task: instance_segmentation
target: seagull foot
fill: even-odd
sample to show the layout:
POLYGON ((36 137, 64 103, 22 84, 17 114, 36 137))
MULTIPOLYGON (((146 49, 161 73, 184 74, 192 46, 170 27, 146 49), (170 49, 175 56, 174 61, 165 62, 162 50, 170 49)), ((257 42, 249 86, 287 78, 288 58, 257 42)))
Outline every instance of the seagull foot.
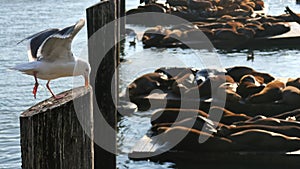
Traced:
POLYGON ((36 82, 32 92, 34 96, 35 100, 36 99, 36 95, 39 84, 37 83, 36 82))
POLYGON ((61 99, 67 95, 65 94, 59 94, 61 95, 57 95, 53 96, 55 100, 57 100, 61 99))

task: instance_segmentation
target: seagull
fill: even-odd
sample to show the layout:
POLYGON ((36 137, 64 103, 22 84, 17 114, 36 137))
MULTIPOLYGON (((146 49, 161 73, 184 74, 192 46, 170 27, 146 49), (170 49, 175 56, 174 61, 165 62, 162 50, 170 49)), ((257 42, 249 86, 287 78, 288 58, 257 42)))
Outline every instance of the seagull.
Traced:
POLYGON ((35 99, 39 84, 37 79, 48 80, 46 86, 49 91, 56 100, 65 96, 58 96, 53 93, 49 85, 51 80, 63 77, 74 76, 78 76, 82 75, 85 80, 85 86, 88 87, 89 85, 89 81, 90 67, 89 63, 79 58, 75 58, 71 50, 71 44, 73 39, 85 24, 85 19, 80 19, 77 23, 71 26, 61 29, 53 28, 42 31, 26 38, 20 41, 18 44, 26 40, 29 40, 28 47, 28 56, 29 62, 18 65, 12 68, 25 74, 33 76, 35 80, 35 84, 32 92, 35 99))

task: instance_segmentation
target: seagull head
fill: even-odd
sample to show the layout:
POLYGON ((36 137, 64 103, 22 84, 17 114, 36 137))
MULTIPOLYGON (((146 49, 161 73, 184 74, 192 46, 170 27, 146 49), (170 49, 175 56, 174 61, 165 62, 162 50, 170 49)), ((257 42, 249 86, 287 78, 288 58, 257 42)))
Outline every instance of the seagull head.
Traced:
POLYGON ((89 77, 91 68, 90 67, 89 63, 81 59, 77 59, 76 62, 74 72, 74 76, 77 76, 82 75, 84 77, 85 81, 85 87, 88 87, 89 85, 89 77))

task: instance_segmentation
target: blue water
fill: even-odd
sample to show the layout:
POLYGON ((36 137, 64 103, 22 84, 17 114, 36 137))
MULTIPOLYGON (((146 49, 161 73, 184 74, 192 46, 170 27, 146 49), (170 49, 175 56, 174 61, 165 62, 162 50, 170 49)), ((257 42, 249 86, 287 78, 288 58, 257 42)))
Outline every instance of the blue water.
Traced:
MULTIPOLYGON (((74 23, 80 18, 85 18, 85 9, 98 1, 96 0, 83 0, 79 1, 71 0, 1 0, 0 15, 0 83, 1 88, 0 93, 0 169, 17 169, 21 167, 19 120, 20 113, 37 103, 49 97, 49 93, 45 87, 45 81, 40 81, 40 87, 37 96, 35 100, 31 92, 34 84, 34 79, 18 72, 10 71, 9 68, 20 63, 27 62, 26 42, 16 46, 18 41, 36 32, 52 27, 62 27, 70 25, 74 23)), ((120 79, 122 89, 135 78, 143 73, 152 71, 159 66, 183 66, 189 66, 200 67, 204 65, 190 58, 195 52, 191 50, 173 49, 143 49, 139 42, 135 48, 131 47, 126 42, 125 47, 125 58, 130 60, 120 66, 120 79)), ((298 77, 299 73, 298 69, 300 53, 300 50, 278 50, 272 51, 254 51, 255 55, 255 61, 246 61, 246 53, 230 53, 216 54, 221 65, 225 67, 236 65, 243 65, 250 66, 258 70, 267 72, 279 77, 298 77)), ((123 117, 119 123, 118 144, 118 153, 117 164, 120 169, 131 168, 133 169, 138 168, 149 169, 176 168, 176 165, 169 163, 160 164, 146 161, 135 162, 127 159, 127 154, 135 144, 137 140, 141 138, 150 127, 149 118, 152 112, 138 112, 134 114, 135 115, 123 117)), ((83 79, 79 78, 74 79, 72 78, 65 78, 52 81, 51 86, 55 93, 58 93, 76 86, 83 85, 83 79)), ((273 0, 269 4, 270 14, 281 14, 284 10, 284 6, 288 5, 300 14, 300 6, 296 5, 294 0, 273 0)), ((73 46, 73 52, 78 56, 82 58, 87 58, 86 49, 86 28, 84 28, 74 40, 73 46)), ((127 0, 127 9, 135 7, 139 0, 127 0)), ((144 31, 143 27, 128 25, 139 31, 144 31)), ((205 51, 200 51, 205 55, 213 55, 205 51)))

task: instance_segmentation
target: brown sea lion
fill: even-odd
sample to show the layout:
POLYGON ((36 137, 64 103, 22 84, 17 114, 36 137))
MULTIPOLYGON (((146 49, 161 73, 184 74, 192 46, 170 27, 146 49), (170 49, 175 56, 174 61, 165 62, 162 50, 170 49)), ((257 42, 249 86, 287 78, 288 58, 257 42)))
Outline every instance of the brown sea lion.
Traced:
POLYGON ((181 93, 184 93, 191 88, 197 86, 197 84, 195 82, 195 77, 193 73, 191 72, 189 73, 187 73, 183 76, 179 78, 176 78, 174 82, 171 87, 173 93, 175 93, 177 95, 181 95, 181 93))
POLYGON ((252 147, 255 148, 255 151, 274 151, 281 152, 279 151, 287 152, 299 150, 300 146, 300 138, 296 137, 290 137, 283 134, 281 134, 264 130, 256 129, 249 129, 247 130, 243 130, 243 131, 232 134, 227 138, 229 138, 235 143, 240 144, 247 145, 252 147))
POLYGON ((177 67, 162 67, 157 69, 153 72, 158 73, 162 73, 168 76, 169 79, 176 79, 180 78, 186 74, 187 73, 191 72, 196 73, 197 70, 193 69, 193 68, 177 67))
POLYGON ((208 38, 213 37, 213 32, 212 32, 207 29, 189 29, 191 30, 187 30, 183 32, 184 34, 184 38, 183 40, 188 42, 191 41, 199 41, 203 40, 203 41, 207 40, 207 36, 208 38))
MULTIPOLYGON (((230 13, 232 17, 233 16, 238 17, 239 16, 244 17, 249 16, 253 14, 253 10, 247 10, 241 9, 237 9, 235 10, 230 13)), ((251 7, 250 9, 252 9, 251 7)))
POLYGON ((300 24, 300 16, 292 11, 289 7, 286 7, 286 11, 290 14, 294 21, 300 24))
POLYGON ((274 118, 270 117, 267 117, 260 115, 252 118, 243 122, 237 122, 233 124, 237 126, 250 125, 259 125, 276 126, 295 126, 300 127, 300 122, 296 121, 287 120, 283 119, 274 118))
POLYGON ((229 102, 227 101, 232 102, 239 102, 242 98, 240 95, 235 92, 236 91, 226 89, 225 91, 226 93, 226 102, 229 102))
POLYGON ((226 28, 231 28, 227 26, 229 25, 225 23, 215 22, 213 23, 204 23, 206 24, 200 23, 196 23, 199 29, 208 29, 212 30, 210 29, 226 28))
MULTIPOLYGON (((217 22, 223 22, 234 21, 234 17, 230 15, 226 14, 222 14, 224 15, 220 14, 221 15, 223 15, 221 17, 217 19, 217 22)), ((221 12, 222 11, 218 12, 221 13, 221 12)), ((224 13, 226 13, 225 11, 224 13)))
POLYGON ((287 104, 290 105, 299 106, 300 104, 300 90, 297 88, 293 86, 287 86, 287 87, 283 89, 282 98, 282 102, 287 104))
POLYGON ((129 95, 130 98, 142 95, 150 94, 152 90, 156 89, 165 90, 171 85, 173 81, 170 82, 166 75, 165 75, 161 73, 150 73, 143 75, 138 78, 135 80, 130 84, 129 84, 127 88, 129 95))
POLYGON ((264 1, 260 0, 256 0, 255 3, 254 11, 255 10, 263 10, 264 6, 264 1))
POLYGON ((240 79, 245 75, 250 74, 255 71, 253 70, 255 69, 249 68, 251 67, 240 66, 236 66, 234 67, 226 68, 226 72, 227 70, 226 75, 227 75, 231 76, 234 80, 236 82, 240 82, 240 79))
POLYGON ((198 116, 208 117, 208 114, 203 111, 194 109, 189 109, 171 108, 167 108, 163 109, 159 109, 154 111, 151 117, 151 124, 153 125, 161 123, 172 123, 176 121, 176 120, 178 121, 189 118, 195 118, 198 116))
POLYGON ((151 128, 152 131, 157 132, 159 127, 173 127, 180 126, 188 128, 195 129, 200 131, 204 130, 209 131, 212 133, 216 133, 219 128, 223 126, 223 124, 221 123, 214 122, 202 116, 198 116, 196 117, 186 118, 182 120, 178 120, 172 123, 160 123, 154 124, 151 128))
POLYGON ((143 6, 141 6, 137 7, 145 10, 145 12, 155 12, 162 13, 166 13, 166 9, 161 5, 157 3, 150 3, 152 4, 147 4, 143 6))
POLYGON ((253 38, 254 37, 256 32, 251 28, 243 27, 242 28, 238 28, 237 31, 239 33, 245 36, 245 37, 249 39, 249 38, 253 38))
POLYGON ((300 109, 297 109, 287 112, 277 115, 273 116, 273 118, 284 119, 288 119, 292 117, 295 117, 296 119, 296 121, 300 121, 299 119, 300 117, 300 109))
POLYGON ((253 75, 255 76, 257 80, 261 78, 258 77, 262 77, 263 79, 263 83, 268 83, 274 80, 275 78, 269 74, 255 71, 254 69, 248 67, 242 66, 236 66, 234 67, 226 68, 227 73, 225 74, 231 76, 235 81, 236 82, 240 82, 240 80, 243 76, 248 74, 253 75))
POLYGON ((167 34, 160 42, 160 43, 165 44, 171 43, 180 42, 180 41, 182 38, 182 36, 183 32, 181 30, 176 29, 172 30, 173 31, 167 33, 167 34))
POLYGON ((272 103, 276 101, 281 100, 283 96, 282 90, 285 86, 285 84, 283 82, 276 80, 267 84, 259 93, 254 93, 256 94, 251 95, 247 101, 251 102, 252 103, 259 103, 257 104, 264 103, 272 103))
POLYGON ((158 26, 151 28, 147 29, 144 33, 142 39, 143 44, 146 46, 156 46, 161 43, 159 42, 165 37, 166 33, 166 29, 159 25, 158 26))
POLYGON ((166 3, 170 5, 171 6, 187 6, 187 1, 189 0, 166 0, 166 3))
POLYGON ((226 82, 226 76, 220 75, 216 75, 218 76, 213 76, 208 78, 202 83, 196 87, 191 88, 186 91, 186 94, 189 95, 189 93, 199 93, 200 94, 199 98, 210 98, 212 93, 212 90, 214 90, 218 89, 220 85, 226 82), (197 92, 196 92, 197 89, 199 91, 197 92))
POLYGON ((225 40, 240 41, 246 40, 246 38, 243 34, 239 33, 233 29, 227 28, 218 28, 220 29, 215 29, 213 30, 215 39, 221 40, 225 40))
POLYGON ((243 28, 244 26, 244 24, 240 22, 234 21, 229 21, 225 24, 229 25, 229 27, 235 30, 240 29, 238 28, 243 28))
POLYGON ((262 25, 264 29, 263 31, 257 31, 256 33, 256 37, 264 37, 280 35, 282 34, 290 31, 290 26, 288 24, 282 23, 275 23, 265 22, 261 22, 264 24, 262 25))
POLYGON ((208 8, 212 8, 213 7, 212 3, 208 1, 198 0, 188 0, 187 4, 189 9, 192 10, 204 10, 208 8))
MULTIPOLYGON (((220 123, 227 125, 230 125, 235 122, 244 121, 251 119, 251 117, 244 114, 237 114, 230 111, 224 108, 219 107, 215 106, 213 106, 212 108, 211 106, 211 110, 210 108, 211 113, 218 112, 223 112, 222 117, 220 121, 220 123), (216 110, 218 111, 215 111, 216 110)), ((208 115, 213 115, 211 114, 210 114, 208 115)), ((214 114, 213 116, 215 116, 214 114)))
POLYGON ((300 89, 300 78, 292 79, 294 78, 289 78, 286 84, 286 86, 292 86, 297 88, 300 89))
POLYGON ((256 77, 252 75, 244 75, 241 79, 237 88, 237 93, 243 98, 247 98, 247 97, 252 95, 256 93, 258 93, 264 89, 264 86, 260 83, 258 81, 256 77))
POLYGON ((172 30, 177 30, 186 31, 187 30, 198 29, 197 25, 191 24, 178 24, 180 25, 175 25, 170 28, 172 30))
POLYGON ((234 144, 232 144, 231 140, 228 139, 223 137, 217 137, 212 135, 205 132, 194 129, 191 129, 179 126, 175 126, 177 127, 162 127, 158 129, 161 130, 162 135, 162 141, 169 144, 164 144, 165 146, 170 145, 175 147, 171 148, 175 150, 180 150, 196 152, 223 152, 234 151, 238 150, 245 149, 246 146, 241 146, 234 144), (204 143, 199 143, 199 137, 207 139, 204 143))
POLYGON ((247 23, 244 25, 246 28, 250 28, 254 30, 256 34, 256 31, 263 31, 264 29, 261 25, 261 24, 247 23))
POLYGON ((254 129, 264 130, 281 134, 283 134, 290 137, 300 137, 300 127, 296 126, 279 126, 261 125, 244 125, 238 126, 232 125, 228 126, 224 125, 220 128, 219 127, 218 134, 221 136, 225 137, 234 133, 240 132, 245 130, 254 129))

